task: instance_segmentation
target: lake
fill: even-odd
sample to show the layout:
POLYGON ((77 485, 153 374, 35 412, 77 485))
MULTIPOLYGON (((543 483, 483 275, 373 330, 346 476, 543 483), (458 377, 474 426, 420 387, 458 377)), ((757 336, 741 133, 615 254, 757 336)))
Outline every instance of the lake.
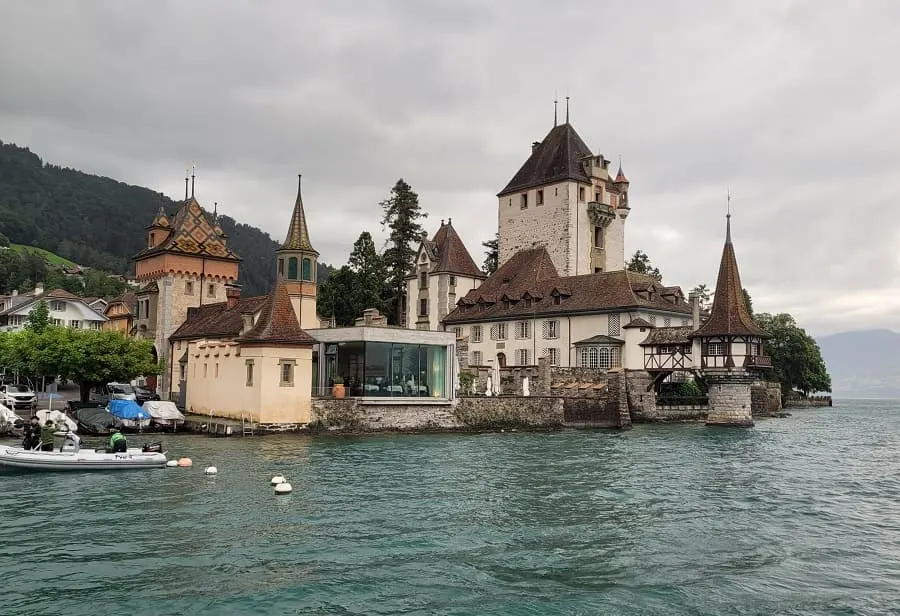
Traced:
MULTIPOLYGON (((832 409, 793 411, 792 417, 759 421, 753 429, 717 429, 696 425, 640 425, 629 431, 318 437, 277 436, 219 439, 196 436, 160 436, 172 457, 191 456, 195 466, 142 471, 54 474, 0 472, 0 613, 30 615, 81 612, 100 614, 442 614, 451 615, 696 614, 888 614, 900 607, 900 476, 897 459, 900 402, 838 401, 832 409), (280 471, 293 485, 293 494, 276 497, 268 480, 280 471), (218 476, 204 476, 206 465, 216 465, 218 476)), ((129 437, 132 446, 151 438, 129 437)))

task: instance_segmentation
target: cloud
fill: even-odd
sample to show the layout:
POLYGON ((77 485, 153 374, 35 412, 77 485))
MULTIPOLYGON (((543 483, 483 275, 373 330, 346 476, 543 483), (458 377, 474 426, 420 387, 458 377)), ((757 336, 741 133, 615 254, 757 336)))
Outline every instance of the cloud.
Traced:
POLYGON ((890 77, 900 42, 893 32, 900 6, 887 0, 837 5, 807 1, 577 2, 376 1, 162 2, 111 1, 73 4, 60 2, 0 4, 0 22, 10 25, 0 42, 0 139, 26 145, 50 161, 180 195, 182 171, 192 160, 198 164, 198 195, 235 218, 282 237, 293 204, 296 172, 304 173, 304 198, 314 241, 326 262, 343 264, 358 233, 366 229, 382 241, 379 203, 401 176, 418 192, 432 229, 449 216, 479 263, 481 246, 496 231, 496 195, 552 125, 552 97, 571 95, 571 120, 588 145, 614 159, 621 154, 632 185, 626 250, 645 250, 669 281, 687 287, 714 283, 723 236, 726 191, 731 191, 735 243, 743 278, 759 311, 789 311, 814 334, 861 327, 900 327, 897 244, 900 225, 890 213, 898 182, 892 166, 900 156, 900 138, 895 134, 900 88, 890 77))

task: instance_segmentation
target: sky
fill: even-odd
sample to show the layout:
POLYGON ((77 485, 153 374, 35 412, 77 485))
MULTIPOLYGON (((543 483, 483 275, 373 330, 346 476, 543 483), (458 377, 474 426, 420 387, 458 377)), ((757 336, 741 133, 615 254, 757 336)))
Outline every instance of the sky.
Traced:
POLYGON ((325 263, 345 264, 353 242, 364 229, 383 242, 380 203, 401 176, 418 192, 430 235, 449 217, 478 264, 497 227, 497 195, 552 126, 553 98, 570 96, 570 121, 591 150, 622 163, 631 183, 625 253, 644 250, 669 284, 714 286, 723 241, 727 193, 731 193, 733 236, 743 281, 759 312, 789 312, 812 334, 885 327, 900 331, 900 222, 890 206, 900 187, 896 164, 900 159, 900 80, 898 76, 900 4, 891 0, 857 2, 689 0, 607 2, 521 0, 363 1, 35 1, 0 0, 0 140, 29 147, 46 161, 148 187, 181 199, 186 166, 196 164, 196 194, 201 203, 281 238, 285 233, 296 193, 296 173, 303 173, 303 197, 312 240, 325 263))

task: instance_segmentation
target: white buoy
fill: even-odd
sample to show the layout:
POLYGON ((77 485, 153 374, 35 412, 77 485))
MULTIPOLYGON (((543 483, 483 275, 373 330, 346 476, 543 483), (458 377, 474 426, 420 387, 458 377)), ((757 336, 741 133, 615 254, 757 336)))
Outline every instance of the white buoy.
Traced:
POLYGON ((217 468, 214 466, 210 466, 206 468, 205 467, 204 473, 207 475, 216 475, 217 473, 217 468))
POLYGON ((279 474, 272 477, 271 482, 270 480, 271 485, 276 485, 280 484, 285 483, 286 480, 284 476, 280 474, 279 474))
POLYGON ((168 460, 166 464, 167 467, 177 467, 178 465, 178 461, 176 460, 168 460))
POLYGON ((292 492, 292 485, 284 481, 283 482, 276 484, 274 489, 276 494, 287 494, 292 492))

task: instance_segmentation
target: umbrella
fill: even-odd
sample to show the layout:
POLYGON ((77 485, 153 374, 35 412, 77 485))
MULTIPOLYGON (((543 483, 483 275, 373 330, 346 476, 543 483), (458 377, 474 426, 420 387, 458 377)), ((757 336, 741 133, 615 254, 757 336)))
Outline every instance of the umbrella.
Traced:
POLYGON ((485 394, 486 396, 490 396, 493 395, 493 389, 492 376, 488 375, 486 383, 485 394))
POLYGON ((499 365, 495 363, 493 367, 493 393, 498 396, 501 392, 501 387, 500 370, 499 365))
POLYGON ((530 377, 527 376, 523 377, 523 379, 522 386, 523 396, 529 396, 530 394, 529 383, 529 378, 530 377))

